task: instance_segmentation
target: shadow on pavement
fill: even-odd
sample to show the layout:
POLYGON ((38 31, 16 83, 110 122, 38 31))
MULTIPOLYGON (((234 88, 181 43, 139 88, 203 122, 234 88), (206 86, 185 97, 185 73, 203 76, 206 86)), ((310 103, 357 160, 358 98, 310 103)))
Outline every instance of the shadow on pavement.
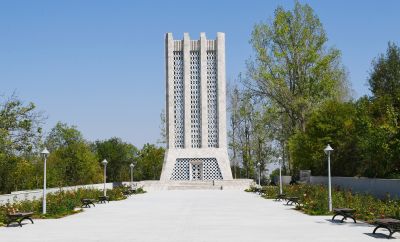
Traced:
MULTIPOLYGON (((386 239, 387 241, 388 237, 388 235, 387 234, 379 233, 374 233, 376 234, 370 233, 364 233, 364 234, 374 238, 381 239, 386 239)), ((396 238, 392 236, 392 237, 388 239, 397 239, 396 238)))

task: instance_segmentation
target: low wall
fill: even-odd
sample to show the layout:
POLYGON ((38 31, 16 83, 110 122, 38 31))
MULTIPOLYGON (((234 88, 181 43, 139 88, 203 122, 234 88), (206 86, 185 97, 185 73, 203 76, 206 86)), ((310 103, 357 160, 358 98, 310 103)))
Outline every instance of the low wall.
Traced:
MULTIPOLYGON (((34 200, 41 199, 43 194, 43 189, 38 189, 36 190, 17 191, 10 194, 6 194, 0 195, 0 204, 12 203, 25 200, 34 200)), ((235 180, 231 180, 215 181, 215 185, 222 186, 226 190, 243 190, 249 187, 252 182, 252 179, 239 179, 235 180)), ((137 187, 143 187, 144 190, 149 191, 154 191, 167 190, 172 183, 168 182, 161 182, 158 180, 148 180, 144 181, 134 182, 137 187)), ((54 193, 61 190, 66 191, 77 190, 81 188, 92 189, 97 189, 102 190, 105 184, 101 183, 99 184, 94 184, 73 186, 57 188, 47 188, 47 194, 54 193)), ((106 183, 106 189, 111 189, 117 186, 124 185, 129 185, 131 182, 121 182, 117 183, 106 183)))
MULTIPOLYGON (((400 179, 378 179, 368 178, 360 177, 362 178, 354 177, 332 177, 331 182, 333 186, 339 187, 343 189, 349 189, 354 192, 363 193, 367 193, 375 196, 381 198, 386 198, 388 194, 393 198, 400 198, 400 179)), ((321 184, 328 185, 328 178, 323 176, 311 176, 311 184, 321 184)))
MULTIPOLYGON (((10 194, 6 194, 0 195, 0 204, 11 203, 12 203, 24 200, 34 200, 42 198, 43 194, 43 190, 41 189, 36 189, 38 190, 33 190, 19 191, 13 192, 10 194)), ((58 191, 62 190, 66 191, 77 190, 81 188, 92 189, 98 189, 100 190, 104 188, 104 184, 103 183, 99 184, 95 184, 83 185, 64 187, 58 188, 46 188, 47 194, 54 193, 58 191)), ((106 189, 111 189, 115 187, 116 186, 121 185, 121 183, 106 183, 106 189)))
MULTIPOLYGON (((354 192, 371 194, 379 198, 386 198, 388 194, 393 198, 400 198, 400 179, 382 179, 358 177, 332 177, 331 180, 332 186, 351 190, 354 192)), ((317 184, 328 185, 328 177, 324 176, 310 176, 310 184, 317 184)), ((283 184, 289 184, 291 180, 291 176, 282 176, 283 180, 283 184)), ((277 184, 279 184, 279 177, 275 178, 277 184)))

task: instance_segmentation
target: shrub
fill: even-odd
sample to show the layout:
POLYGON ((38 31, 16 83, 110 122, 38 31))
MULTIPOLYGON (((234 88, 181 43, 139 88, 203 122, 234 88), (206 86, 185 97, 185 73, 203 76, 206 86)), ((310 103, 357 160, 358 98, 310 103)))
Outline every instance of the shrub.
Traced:
MULTIPOLYGON (((376 218, 386 218, 388 217, 400 219, 400 200, 388 198, 384 200, 380 199, 368 194, 353 193, 351 190, 342 190, 338 188, 334 188, 332 192, 333 207, 347 207, 355 209, 356 211, 355 215, 357 219, 363 220, 371 223, 376 218)), ((288 186, 284 186, 284 193, 288 196, 295 196, 300 197, 302 205, 297 208, 310 215, 327 215, 331 213, 328 210, 328 190, 326 186, 318 185, 292 185, 288 186)), ((279 188, 272 186, 263 187, 264 198, 275 198, 279 192, 279 188)))
MULTIPOLYGON (((47 204, 47 214, 45 215, 42 214, 42 200, 36 200, 32 201, 26 200, 10 204, 8 203, 0 206, 0 226, 5 224, 7 219, 6 216, 7 213, 13 211, 34 211, 34 218, 58 218, 73 214, 82 211, 81 206, 81 199, 84 198, 96 199, 103 194, 103 190, 91 189, 79 189, 75 190, 67 191, 61 190, 55 193, 49 193, 46 200, 47 204)), ((124 188, 122 187, 118 187, 107 190, 107 196, 109 196, 110 201, 121 200, 126 198, 122 192, 124 188)), ((136 193, 144 193, 145 191, 141 188, 136 193)))

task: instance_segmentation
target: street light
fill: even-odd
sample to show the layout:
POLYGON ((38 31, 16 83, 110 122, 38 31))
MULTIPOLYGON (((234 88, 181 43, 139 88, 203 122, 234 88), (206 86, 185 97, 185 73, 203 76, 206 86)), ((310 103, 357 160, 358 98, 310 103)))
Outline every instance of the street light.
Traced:
POLYGON ((102 162, 102 163, 104 166, 104 196, 106 196, 106 167, 108 162, 105 158, 102 162))
POLYGON ((333 148, 328 144, 326 148, 324 150, 325 154, 329 155, 328 156, 328 191, 329 195, 328 199, 329 211, 332 211, 332 202, 331 185, 331 179, 330 162, 330 154, 333 150, 333 148))
POLYGON ((260 187, 261 173, 261 165, 259 161, 257 164, 257 166, 259 169, 259 175, 258 184, 260 187))
POLYGON ((44 175, 43 192, 43 202, 42 206, 43 208, 42 213, 45 214, 46 214, 46 186, 47 188, 46 181, 46 169, 47 157, 49 153, 50 152, 46 149, 48 148, 44 148, 41 152, 42 157, 43 155, 44 161, 44 175))
POLYGON ((131 190, 133 186, 133 169, 135 165, 132 163, 130 164, 131 176, 131 190))
POLYGON ((284 193, 283 192, 282 185, 282 157, 278 157, 279 169, 279 180, 280 190, 280 194, 284 193))

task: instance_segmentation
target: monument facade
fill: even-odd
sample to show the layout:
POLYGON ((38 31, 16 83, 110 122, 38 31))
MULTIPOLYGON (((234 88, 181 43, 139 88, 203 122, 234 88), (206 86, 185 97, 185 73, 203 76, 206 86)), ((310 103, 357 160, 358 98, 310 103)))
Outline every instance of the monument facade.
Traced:
POLYGON ((160 181, 168 181, 231 180, 232 176, 227 149, 226 108, 226 85, 225 62, 225 33, 217 33, 216 40, 207 40, 205 33, 200 33, 200 40, 191 40, 188 33, 184 33, 183 40, 174 40, 171 33, 166 33, 165 40, 166 84, 166 123, 167 147, 160 181))

